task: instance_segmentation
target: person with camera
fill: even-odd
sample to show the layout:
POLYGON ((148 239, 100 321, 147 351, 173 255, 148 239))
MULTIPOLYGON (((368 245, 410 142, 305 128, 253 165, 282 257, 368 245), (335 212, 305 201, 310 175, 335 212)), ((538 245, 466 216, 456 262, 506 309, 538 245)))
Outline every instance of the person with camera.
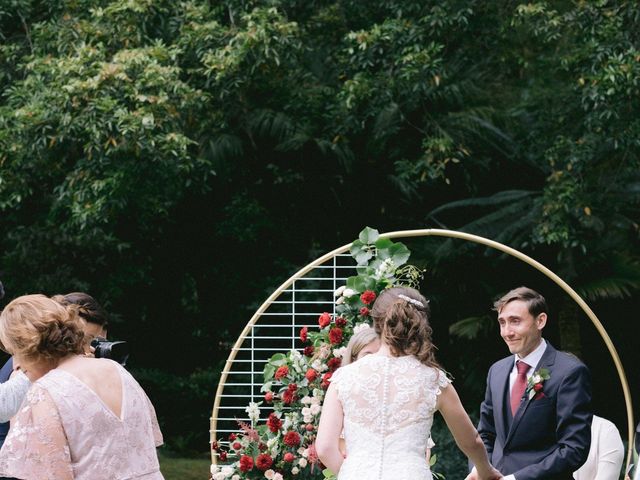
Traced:
POLYGON ((162 440, 153 406, 136 380, 118 362, 85 356, 86 341, 78 306, 61 304, 43 295, 25 295, 10 302, 0 315, 0 341, 4 349, 13 355, 33 383, 22 407, 16 416, 0 454, 0 475, 31 479, 80 480, 108 480, 130 478, 142 480, 162 480, 156 450, 162 440))

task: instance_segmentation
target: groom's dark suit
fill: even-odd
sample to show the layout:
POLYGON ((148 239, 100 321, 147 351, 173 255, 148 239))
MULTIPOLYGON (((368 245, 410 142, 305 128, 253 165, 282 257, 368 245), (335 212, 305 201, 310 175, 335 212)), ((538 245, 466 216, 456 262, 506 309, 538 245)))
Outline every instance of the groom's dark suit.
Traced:
POLYGON ((481 406, 481 414, 478 430, 486 446, 492 464, 504 475, 513 474, 517 480, 545 479, 549 480, 572 479, 572 472, 578 469, 587 459, 591 440, 590 426, 592 417, 590 375, 585 365, 575 358, 557 350, 548 343, 546 349, 535 371, 546 367, 551 377, 543 383, 543 394, 531 399, 526 394, 513 418, 511 413, 510 402, 509 376, 514 366, 514 355, 510 356, 495 363, 489 371, 485 398, 481 406))

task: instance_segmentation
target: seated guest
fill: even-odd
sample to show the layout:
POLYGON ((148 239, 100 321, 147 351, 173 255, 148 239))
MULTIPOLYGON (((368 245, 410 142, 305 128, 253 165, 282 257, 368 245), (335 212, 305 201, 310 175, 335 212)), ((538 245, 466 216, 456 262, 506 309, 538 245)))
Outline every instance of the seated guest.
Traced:
POLYGON ((84 357, 85 336, 82 322, 74 305, 64 306, 42 295, 28 295, 16 299, 9 303, 0 315, 0 341, 4 349, 12 354, 33 384, 22 407, 15 418, 0 454, 0 475, 39 480, 109 480, 133 478, 140 480, 162 480, 155 448, 162 443, 154 409, 141 387, 127 371, 113 360, 84 357))
POLYGON ((591 444, 587 460, 573 475, 574 479, 579 480, 616 480, 620 478, 620 474, 624 458, 624 446, 619 432, 615 425, 610 421, 594 414, 591 427, 591 444))

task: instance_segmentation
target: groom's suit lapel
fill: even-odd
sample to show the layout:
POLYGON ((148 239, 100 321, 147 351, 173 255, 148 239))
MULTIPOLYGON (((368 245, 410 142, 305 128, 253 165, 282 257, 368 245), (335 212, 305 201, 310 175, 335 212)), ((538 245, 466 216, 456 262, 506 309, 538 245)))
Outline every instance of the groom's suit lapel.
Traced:
MULTIPOLYGON (((515 433, 519 424, 526 412, 533 398, 527 397, 525 401, 521 403, 519 409, 517 410, 512 422, 505 444, 505 446, 508 445, 515 433)), ((534 369, 534 372, 544 368, 551 370, 555 361, 557 351, 548 343, 543 355, 538 364, 534 369)))

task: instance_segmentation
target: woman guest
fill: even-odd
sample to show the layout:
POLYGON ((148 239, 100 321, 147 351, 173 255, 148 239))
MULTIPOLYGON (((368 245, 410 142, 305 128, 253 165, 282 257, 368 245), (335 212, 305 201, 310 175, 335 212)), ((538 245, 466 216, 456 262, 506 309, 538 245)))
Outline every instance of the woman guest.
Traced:
POLYGON ((392 288, 381 293, 372 309, 375 331, 381 336, 381 346, 378 352, 337 370, 334 374, 324 401, 316 443, 317 452, 324 465, 338 474, 338 480, 357 480, 373 478, 380 480, 431 480, 432 476, 425 455, 434 413, 440 411, 460 448, 476 466, 481 480, 499 479, 501 475, 490 464, 482 441, 462 406, 455 390, 435 360, 428 317, 429 313, 428 303, 420 293, 410 288, 392 288), (343 427, 348 453, 346 460, 338 448, 338 438, 343 427))
POLYGON ((365 323, 357 332, 353 334, 349 341, 342 358, 341 366, 345 366, 354 362, 362 358, 367 355, 375 353, 380 349, 380 338, 373 328, 370 327, 365 323))
POLYGON ((28 295, 12 300, 0 315, 0 341, 4 349, 13 355, 33 384, 0 452, 0 475, 25 479, 76 480, 115 480, 119 479, 162 480, 156 450, 162 441, 153 406, 140 386, 127 371, 114 361, 85 357, 83 324, 75 305, 64 306, 42 295, 28 295))

